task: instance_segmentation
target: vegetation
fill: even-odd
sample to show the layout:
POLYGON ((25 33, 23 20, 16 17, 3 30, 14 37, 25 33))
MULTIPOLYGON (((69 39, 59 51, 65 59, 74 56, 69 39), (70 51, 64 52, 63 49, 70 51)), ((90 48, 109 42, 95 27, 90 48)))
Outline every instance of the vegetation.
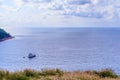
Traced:
POLYGON ((0 80, 120 80, 120 77, 116 74, 110 69, 107 69, 99 71, 82 71, 84 72, 78 71, 70 72, 59 70, 61 69, 44 69, 40 71, 33 70, 29 69, 27 69, 23 71, 12 72, 1 70, 0 71, 0 80))
POLYGON ((0 29, 0 40, 6 38, 11 37, 9 33, 7 33, 2 29, 0 29))

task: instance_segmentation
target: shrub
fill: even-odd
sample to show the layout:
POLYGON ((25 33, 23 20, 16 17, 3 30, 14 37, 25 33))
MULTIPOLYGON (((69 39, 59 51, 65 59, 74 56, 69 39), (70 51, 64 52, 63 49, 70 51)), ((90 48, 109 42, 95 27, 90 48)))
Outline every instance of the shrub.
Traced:
POLYGON ((59 77, 63 76, 64 72, 62 70, 58 69, 56 69, 56 71, 59 77))
POLYGON ((33 70, 27 69, 25 70, 24 70, 23 74, 28 77, 37 77, 38 76, 38 72, 33 70))
POLYGON ((111 78, 117 78, 118 77, 117 73, 116 75, 113 70, 109 69, 104 69, 106 70, 98 71, 84 71, 89 74, 97 75, 102 78, 108 77, 111 78))
POLYGON ((109 69, 107 69, 100 71, 98 74, 99 76, 104 78, 104 77, 117 78, 118 76, 119 75, 115 74, 113 70, 109 69))
POLYGON ((29 80, 29 78, 23 75, 18 74, 14 73, 16 74, 11 74, 7 76, 6 75, 6 80, 29 80))
POLYGON ((0 70, 0 80, 1 80, 7 75, 9 75, 9 72, 7 71, 0 70))

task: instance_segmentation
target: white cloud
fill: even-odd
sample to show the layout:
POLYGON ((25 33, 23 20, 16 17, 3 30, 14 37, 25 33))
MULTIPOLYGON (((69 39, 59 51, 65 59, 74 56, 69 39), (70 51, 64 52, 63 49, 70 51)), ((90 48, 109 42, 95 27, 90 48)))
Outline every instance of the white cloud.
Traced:
MULTIPOLYGON (((41 24, 43 23, 41 22, 48 23, 46 20, 50 20, 52 16, 53 20, 57 18, 58 21, 60 21, 60 23, 67 19, 71 19, 71 22, 74 16, 74 19, 82 21, 83 24, 83 21, 88 22, 90 22, 90 19, 94 21, 92 22, 96 22, 96 18, 99 21, 103 22, 104 21, 113 21, 120 20, 120 0, 12 0, 14 5, 8 5, 9 4, 8 0, 0 0, 0 10, 1 12, 1 9, 3 14, 7 13, 8 16, 13 19, 8 20, 9 23, 13 21, 15 23, 28 23, 32 22, 32 20, 34 20, 33 22, 36 24, 38 23, 41 24), (8 15, 12 13, 12 15, 8 15), (61 16, 62 18, 58 17, 61 16), (79 18, 81 19, 76 19, 79 18), (4 12, 3 10, 4 8, 4 12), (6 3, 7 1, 7 4, 6 3), (19 20, 16 20, 17 19, 19 20)), ((6 16, 1 16, 5 19, 7 19, 6 16)), ((79 21, 76 21, 76 24, 78 24, 79 21)), ((51 20, 50 22, 53 23, 51 20)), ((64 22, 63 24, 65 24, 64 22)))
POLYGON ((65 1, 57 0, 14 0, 14 2, 16 6, 10 6, 10 7, 6 5, 3 6, 3 8, 7 8, 7 10, 9 10, 8 8, 12 9, 10 10, 15 9, 27 7, 30 8, 37 8, 38 10, 42 10, 46 11, 44 13, 49 11, 50 12, 56 13, 57 11, 58 15, 60 14, 71 16, 85 17, 98 18, 110 18, 110 17, 112 18, 118 14, 119 14, 118 9, 119 11, 120 4, 119 6, 120 1, 116 0, 63 0, 65 1))

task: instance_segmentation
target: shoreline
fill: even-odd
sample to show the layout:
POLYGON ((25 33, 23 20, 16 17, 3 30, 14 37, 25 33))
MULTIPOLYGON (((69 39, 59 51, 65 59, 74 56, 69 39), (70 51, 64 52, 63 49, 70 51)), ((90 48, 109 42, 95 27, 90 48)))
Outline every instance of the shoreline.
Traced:
POLYGON ((13 38, 15 38, 11 36, 9 37, 5 37, 7 38, 0 39, 0 42, 8 40, 13 38))

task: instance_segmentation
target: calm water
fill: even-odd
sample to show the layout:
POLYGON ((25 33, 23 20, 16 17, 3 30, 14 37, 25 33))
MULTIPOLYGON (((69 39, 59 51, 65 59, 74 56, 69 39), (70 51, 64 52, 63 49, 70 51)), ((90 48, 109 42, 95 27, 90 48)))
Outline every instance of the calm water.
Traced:
POLYGON ((12 71, 17 70, 21 70, 27 68, 37 69, 48 68, 60 68, 64 70, 98 70, 106 68, 111 68, 120 74, 120 29, 118 28, 70 28, 54 28, 48 29, 50 28, 45 29, 37 28, 29 28, 31 29, 26 29, 27 34, 22 33, 21 35, 15 35, 16 38, 2 42, 0 44, 0 68, 10 70, 12 71), (28 59, 27 56, 29 52, 36 53, 37 57, 32 59, 28 59), (27 58, 22 58, 25 57, 27 58))

